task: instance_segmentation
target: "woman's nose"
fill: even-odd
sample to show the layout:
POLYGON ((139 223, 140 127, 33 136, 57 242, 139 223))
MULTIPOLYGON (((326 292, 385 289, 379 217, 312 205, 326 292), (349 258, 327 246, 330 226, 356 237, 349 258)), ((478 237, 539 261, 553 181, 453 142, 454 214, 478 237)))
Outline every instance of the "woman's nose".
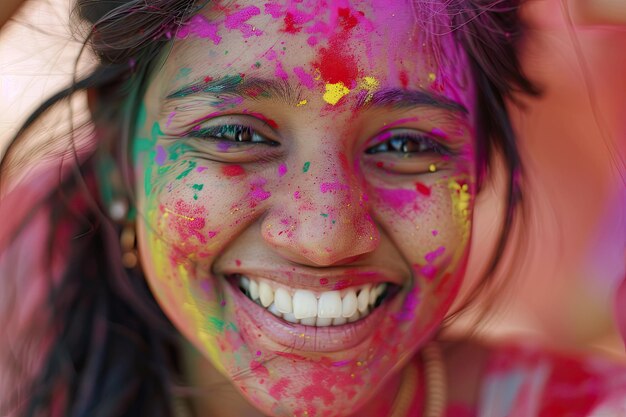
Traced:
POLYGON ((328 266, 349 263, 375 250, 379 243, 379 232, 369 212, 369 205, 362 186, 356 177, 338 157, 304 163, 304 169, 291 176, 288 186, 282 185, 274 195, 274 200, 262 224, 262 233, 265 240, 284 257, 294 262, 316 266, 328 266), (322 174, 333 171, 339 173, 327 177, 322 174))

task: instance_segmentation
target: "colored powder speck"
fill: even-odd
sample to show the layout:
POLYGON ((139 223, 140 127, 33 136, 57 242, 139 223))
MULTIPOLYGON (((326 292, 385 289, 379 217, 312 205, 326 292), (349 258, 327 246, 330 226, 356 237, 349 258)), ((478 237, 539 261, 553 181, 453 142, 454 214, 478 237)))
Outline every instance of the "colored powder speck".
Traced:
POLYGON ((317 45, 318 41, 317 37, 313 36, 311 36, 307 39, 307 43, 311 46, 313 46, 317 45))
POLYGON ((436 230, 434 230, 431 232, 433 236, 436 236, 440 233, 436 230))
POLYGON ((169 127, 176 113, 177 112, 171 112, 168 116, 166 123, 166 127, 169 127))
POLYGON ((408 86, 408 75, 406 71, 401 71, 399 75, 400 82, 403 88, 406 89, 408 86))
POLYGON ((209 231, 208 233, 208 237, 211 238, 215 237, 218 233, 218 231, 209 231))
POLYGON ((253 36, 259 36, 263 34, 263 32, 255 27, 247 23, 246 22, 253 17, 262 13, 259 8, 255 6, 248 6, 232 14, 227 14, 224 25, 228 29, 237 29, 242 33, 244 38, 247 38, 253 36))
POLYGON ((268 14, 272 16, 272 17, 276 19, 280 17, 281 15, 281 5, 279 4, 271 3, 267 3, 263 6, 265 7, 264 14, 268 14))
POLYGON ((323 193, 340 190, 347 190, 349 187, 345 184, 334 182, 336 183, 321 183, 320 186, 320 191, 323 193))
POLYGON ((205 171, 209 168, 205 166, 201 166, 196 168, 196 171, 200 173, 205 171))
POLYGON ((376 190, 380 196, 381 200, 390 206, 395 209, 402 209, 409 204, 416 202, 416 192, 412 190, 404 189, 389 189, 377 188, 376 190))
POLYGON ((300 107, 306 105, 308 101, 305 99, 303 100, 302 100, 298 103, 297 103, 296 107, 300 107))
POLYGON ((239 165, 227 165, 223 167, 222 168, 222 173, 225 175, 230 177, 237 176, 244 174, 245 172, 244 168, 239 165))
POLYGON ((437 168, 435 164, 430 164, 429 167, 429 171, 432 172, 436 172, 437 170, 437 168))
POLYGON ((422 194, 426 196, 430 196, 431 192, 431 188, 419 182, 415 184, 416 188, 417 191, 422 194))
POLYGON ((304 173, 308 172, 310 167, 310 162, 308 161, 304 163, 302 171, 304 173))
POLYGON ((368 76, 363 78, 360 87, 369 91, 370 92, 376 91, 380 86, 380 82, 374 77, 368 76))
POLYGON ((177 180, 179 180, 186 177, 194 168, 196 168, 197 163, 194 161, 189 161, 188 164, 188 168, 187 168, 176 177, 177 180))
POLYGON ((315 84, 313 77, 309 74, 301 67, 295 67, 293 70, 294 73, 298 78, 301 84, 310 89, 313 89, 315 84))
POLYGON ((436 74, 431 72, 431 73, 428 74, 428 78, 430 82, 434 82, 435 81, 437 77, 436 78, 436 74))
POLYGON ((258 178, 251 182, 251 190, 249 194, 251 198, 255 200, 262 201, 268 199, 271 195, 271 193, 263 189, 266 182, 266 180, 262 178, 258 178))
POLYGON ((161 145, 158 145, 156 150, 156 154, 154 159, 156 164, 160 166, 164 165, 167 155, 164 149, 161 145))
POLYGON ((303 28, 299 26, 295 26, 300 22, 296 22, 296 18, 294 17, 293 13, 289 12, 287 12, 284 18, 284 26, 282 30, 285 32, 293 34, 300 32, 303 28))
POLYGON ((319 283, 323 286, 328 284, 329 280, 326 278, 320 278, 319 283))
POLYGON ((296 199, 296 200, 301 198, 300 192, 299 191, 295 191, 293 194, 294 199, 296 199))
POLYGON ((346 95, 351 91, 341 82, 333 84, 326 84, 325 89, 326 90, 323 96, 323 100, 329 104, 335 105, 346 95))
POLYGON ((448 136, 445 132, 438 128, 433 128, 430 133, 444 139, 448 138, 448 136))
POLYGON ((330 42, 328 48, 321 48, 318 60, 315 66, 320 72, 321 76, 326 83, 334 84, 341 83, 344 85, 351 86, 354 80, 358 79, 358 66, 354 56, 344 52, 345 46, 345 39, 336 38, 330 42))
POLYGON ((221 37, 218 33, 218 29, 217 25, 209 22, 204 16, 197 14, 190 19, 177 33, 177 38, 185 38, 192 34, 200 38, 206 38, 211 40, 215 46, 221 42, 221 37))
POLYGON ((320 215, 325 218, 327 218, 329 215, 326 213, 321 213, 320 215))
POLYGON ((204 185, 205 184, 195 184, 191 187, 194 189, 200 191, 203 189, 204 185))
POLYGON ((276 77, 286 81, 288 80, 288 75, 285 71, 282 66, 282 64, 280 61, 276 61, 275 74, 276 77))
POLYGON ((287 168, 285 164, 281 164, 278 168, 278 173, 279 177, 280 177, 284 176, 287 172, 287 168))
POLYGON ((288 378, 281 378, 280 380, 269 389, 269 393, 273 398, 277 400, 281 400, 281 399, 291 382, 288 378))
POLYGON ((433 262, 445 252, 445 247, 441 246, 440 247, 433 251, 428 253, 425 255, 425 259, 428 263, 432 263, 433 262))

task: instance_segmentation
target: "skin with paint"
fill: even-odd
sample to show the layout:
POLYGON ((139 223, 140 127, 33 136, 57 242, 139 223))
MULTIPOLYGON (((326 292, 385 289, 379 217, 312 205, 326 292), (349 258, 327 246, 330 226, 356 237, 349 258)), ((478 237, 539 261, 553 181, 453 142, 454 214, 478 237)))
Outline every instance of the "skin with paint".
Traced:
MULTIPOLYGON (((409 1, 339 1, 327 6, 315 1, 283 2, 240 1, 210 4, 184 26, 148 83, 134 140, 138 203, 138 238, 141 263, 154 294, 173 323, 211 365, 193 366, 205 370, 196 379, 226 378, 262 414, 274 416, 321 416, 380 415, 389 412, 405 365, 441 324, 463 278, 469 246, 474 187, 474 99, 467 62, 450 35, 435 35, 443 26, 420 27, 409 1)), ((206 412, 212 404, 195 404, 206 412)))

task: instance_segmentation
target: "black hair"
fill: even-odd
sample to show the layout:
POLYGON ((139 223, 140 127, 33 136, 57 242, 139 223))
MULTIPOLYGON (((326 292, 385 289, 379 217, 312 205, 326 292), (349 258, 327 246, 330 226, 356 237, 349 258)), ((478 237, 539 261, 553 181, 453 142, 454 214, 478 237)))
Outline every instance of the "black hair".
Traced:
MULTIPOLYGON (((90 124, 74 127, 72 135, 83 129, 96 138, 96 144, 85 153, 76 152, 76 162, 71 171, 29 209, 31 213, 44 211, 49 218, 48 259, 45 264, 52 271, 53 257, 62 256, 66 267, 59 278, 51 276, 46 317, 42 317, 51 339, 39 370, 24 385, 16 384, 15 389, 0 405, 0 414, 15 411, 24 416, 53 415, 52 409, 58 407, 65 416, 171 416, 173 407, 171 401, 179 373, 176 351, 179 336, 155 302, 139 269, 122 266, 119 239, 122 226, 109 217, 97 171, 104 165, 115 166, 131 197, 132 176, 128 159, 128 143, 149 72, 177 29, 204 5, 190 0, 78 0, 75 7, 76 31, 86 28, 85 45, 90 47, 99 61, 95 69, 43 103, 33 112, 13 139, 0 163, 0 187, 7 187, 8 180, 21 165, 32 163, 25 155, 29 153, 23 142, 42 118, 80 92, 95 91, 90 124), (67 247, 59 244, 60 238, 69 241, 67 247)), ((476 292, 488 286, 504 251, 522 194, 521 183, 522 164, 505 102, 519 92, 534 95, 537 91, 521 70, 516 47, 524 31, 518 15, 521 0, 448 0, 443 2, 456 40, 468 56, 477 95, 477 120, 476 145, 478 185, 491 173, 495 155, 500 155, 507 172, 506 214, 496 249, 487 271, 476 292)), ((13 229, 13 240, 17 240, 32 218, 32 213, 13 229)), ((17 357, 14 372, 19 373, 21 358, 17 357)), ((3 271, 3 280, 16 271, 3 271)))

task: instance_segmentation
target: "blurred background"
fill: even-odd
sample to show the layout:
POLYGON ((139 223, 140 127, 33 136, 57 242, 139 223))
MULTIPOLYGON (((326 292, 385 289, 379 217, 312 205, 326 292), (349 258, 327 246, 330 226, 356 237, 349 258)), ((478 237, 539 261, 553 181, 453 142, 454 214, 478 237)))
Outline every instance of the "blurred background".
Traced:
MULTIPOLYGON (((523 108, 511 106, 523 153, 525 168, 527 215, 525 223, 512 239, 521 242, 506 254, 514 267, 500 271, 499 279, 506 282, 505 290, 498 294, 495 314, 477 330, 486 337, 510 337, 539 339, 558 348, 575 349, 595 348, 624 359, 624 348, 613 318, 614 296, 617 287, 626 276, 626 187, 624 163, 626 159, 626 25, 607 24, 606 19, 597 19, 576 5, 590 0, 529 0, 522 10, 528 26, 528 35, 522 47, 523 67, 544 93, 540 99, 523 99, 523 108)), ((5 144, 34 107, 71 80, 80 44, 72 39, 68 28, 71 0, 30 0, 0 31, 0 147, 5 144)), ((501 205, 498 198, 500 185, 496 179, 479 197, 475 230, 474 248, 470 262, 469 287, 480 274, 493 245, 501 205)), ((466 315, 452 325, 450 334, 462 333, 471 325, 472 315, 466 315)))

